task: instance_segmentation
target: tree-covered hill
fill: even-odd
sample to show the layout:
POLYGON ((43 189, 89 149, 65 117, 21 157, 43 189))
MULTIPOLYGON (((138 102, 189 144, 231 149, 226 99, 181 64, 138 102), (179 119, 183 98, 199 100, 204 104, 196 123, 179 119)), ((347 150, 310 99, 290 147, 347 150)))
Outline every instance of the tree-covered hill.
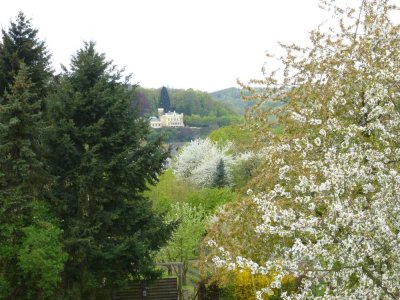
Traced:
POLYGON ((233 87, 221 90, 210 93, 213 99, 214 99, 220 103, 225 105, 231 109, 232 110, 241 115, 243 115, 246 109, 252 105, 253 105, 253 102, 249 101, 243 101, 241 97, 241 90, 238 88, 233 87))
POLYGON ((164 88, 156 89, 152 89, 139 87, 136 90, 135 98, 132 104, 132 108, 138 108, 143 116, 157 115, 157 108, 160 107, 161 90, 167 90, 171 109, 169 110, 184 114, 184 120, 185 128, 164 128, 160 130, 156 130, 151 134, 156 138, 162 135, 167 142, 180 142, 193 140, 193 139, 207 136, 209 132, 218 128, 232 124, 237 124, 242 122, 243 118, 234 110, 223 103, 216 101, 209 93, 190 89, 185 90, 181 89, 168 89, 164 88))
MULTIPOLYGON (((235 110, 221 102, 215 100, 209 93, 190 89, 185 90, 183 89, 168 89, 168 92, 171 104, 171 109, 189 116, 193 115, 204 116, 218 116, 234 115, 238 113, 235 110)), ((137 90, 134 106, 139 106, 142 112, 156 114, 159 103, 161 89, 152 89, 139 87, 137 90)))

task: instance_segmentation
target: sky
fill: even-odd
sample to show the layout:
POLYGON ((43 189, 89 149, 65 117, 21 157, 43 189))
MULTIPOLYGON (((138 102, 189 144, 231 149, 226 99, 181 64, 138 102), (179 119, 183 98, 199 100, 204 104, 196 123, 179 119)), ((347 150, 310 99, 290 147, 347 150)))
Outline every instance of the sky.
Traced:
POLYGON ((171 88, 192 89, 211 92, 235 86, 237 78, 244 82, 262 77, 261 69, 264 64, 266 51, 279 54, 278 41, 303 45, 307 44, 309 32, 328 19, 327 15, 319 9, 317 0, 121 0, 108 1, 99 0, 0 0, 0 27, 6 30, 10 22, 21 10, 31 19, 33 26, 39 30, 39 38, 45 41, 48 49, 52 56, 52 64, 55 71, 60 71, 60 64, 68 66, 72 55, 83 46, 84 41, 95 41, 99 52, 105 53, 108 60, 112 60, 120 68, 125 67, 126 72, 132 74, 132 83, 138 83, 145 88, 157 88, 164 86, 171 88))

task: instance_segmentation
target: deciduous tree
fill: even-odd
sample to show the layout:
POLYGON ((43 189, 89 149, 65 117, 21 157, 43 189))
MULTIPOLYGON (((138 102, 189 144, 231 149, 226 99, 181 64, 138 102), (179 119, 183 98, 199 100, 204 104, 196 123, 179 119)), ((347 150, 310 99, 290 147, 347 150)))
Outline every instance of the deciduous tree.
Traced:
POLYGON ((230 170, 233 163, 233 156, 228 153, 230 149, 230 144, 226 144, 222 146, 218 146, 208 139, 198 139, 186 145, 176 157, 173 166, 173 170, 177 177, 184 180, 188 180, 194 184, 201 187, 209 187, 213 185, 214 175, 221 160, 224 160, 224 167, 228 181, 230 177, 230 170))
MULTIPOLYGON (((164 262, 178 262, 182 263, 182 270, 183 284, 186 284, 186 276, 189 266, 189 261, 198 258, 199 256, 200 243, 202 238, 205 233, 205 214, 202 207, 194 207, 187 203, 176 203, 171 206, 170 212, 168 212, 165 220, 169 223, 179 223, 179 224, 172 234, 171 238, 165 246, 161 248, 157 255, 158 260, 164 262)), ((175 268, 176 275, 179 276, 179 272, 178 268, 175 268)))
MULTIPOLYGON (((274 239, 267 251, 263 248, 255 248, 252 255, 230 255, 226 249, 213 259, 219 267, 249 268, 253 273, 267 274, 273 272, 276 279, 258 293, 259 298, 279 287, 284 276, 292 274, 301 280, 298 292, 284 295, 284 299, 309 299, 315 297, 327 299, 396 299, 400 298, 399 256, 397 250, 400 246, 399 232, 400 186, 400 142, 399 138, 400 116, 396 107, 399 102, 400 27, 391 22, 390 14, 395 8, 389 0, 365 0, 356 8, 340 8, 327 1, 321 3, 336 13, 339 24, 330 31, 316 30, 311 33, 311 47, 284 46, 288 53, 282 60, 284 68, 283 81, 274 73, 252 83, 264 88, 246 87, 252 94, 249 98, 261 100, 257 113, 249 114, 258 133, 258 141, 263 144, 265 156, 263 177, 259 178, 257 188, 264 191, 252 197, 263 220, 253 227, 254 238, 264 241, 274 239), (269 118, 262 101, 289 99, 287 105, 274 110, 275 119, 269 118), (274 136, 270 129, 277 124, 284 125, 284 136, 274 136), (257 252, 267 254, 263 261, 257 260, 257 252)), ((210 244, 219 243, 215 238, 210 244)))

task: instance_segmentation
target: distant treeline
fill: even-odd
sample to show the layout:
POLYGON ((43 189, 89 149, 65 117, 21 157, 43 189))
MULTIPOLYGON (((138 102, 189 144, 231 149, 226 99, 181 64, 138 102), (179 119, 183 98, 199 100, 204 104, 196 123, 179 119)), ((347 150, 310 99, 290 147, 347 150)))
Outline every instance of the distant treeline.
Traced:
MULTIPOLYGON (((236 114, 234 111, 225 105, 217 102, 206 92, 189 89, 185 90, 181 89, 168 89, 168 93, 171 101, 171 109, 186 115, 193 115, 208 116, 212 115, 216 116, 220 116, 236 114)), ((139 87, 136 92, 135 105, 140 109, 143 114, 155 114, 159 105, 159 101, 161 88, 159 89, 150 89, 139 87)))
MULTIPOLYGON (((152 134, 153 138, 163 137, 164 141, 169 143, 189 141, 198 138, 207 136, 212 130, 232 124, 237 124, 242 122, 243 118, 228 106, 215 100, 208 92, 198 91, 191 89, 186 90, 178 89, 168 89, 168 95, 170 102, 170 110, 185 114, 184 117, 185 128, 165 128, 156 130, 152 134)), ((135 96, 132 106, 140 111, 141 115, 146 117, 158 115, 157 109, 161 106, 160 99, 161 89, 149 89, 138 87, 135 96)))

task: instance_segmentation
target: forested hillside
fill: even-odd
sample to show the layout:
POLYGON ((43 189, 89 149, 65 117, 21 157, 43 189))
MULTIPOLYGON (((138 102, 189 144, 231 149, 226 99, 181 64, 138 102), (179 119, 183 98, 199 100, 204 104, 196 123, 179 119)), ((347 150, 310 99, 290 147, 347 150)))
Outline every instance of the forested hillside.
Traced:
POLYGON ((142 115, 147 117, 153 115, 157 115, 157 108, 161 106, 160 100, 161 95, 161 91, 167 91, 170 103, 170 110, 185 114, 184 117, 185 128, 164 128, 156 130, 152 134, 155 138, 161 135, 169 142, 176 142, 189 141, 193 139, 206 136, 211 130, 232 124, 238 124, 243 122, 243 118, 228 106, 215 100, 206 92, 198 91, 191 89, 184 90, 180 89, 167 89, 164 87, 161 89, 149 89, 138 87, 136 91, 135 98, 132 104, 133 108, 138 108, 142 115))
MULTIPOLYGON (((190 89, 185 90, 181 89, 167 89, 170 99, 171 105, 171 109, 189 116, 192 115, 197 115, 202 117, 207 116, 214 116, 219 117, 223 116, 236 115, 235 111, 225 104, 217 102, 209 93, 190 89)), ((159 106, 160 93, 161 89, 150 89, 139 87, 136 92, 135 105, 137 105, 141 108, 143 112, 148 113, 149 111, 154 114, 156 113, 159 106)))
POLYGON ((254 104, 254 101, 244 101, 241 94, 241 90, 238 88, 233 87, 221 90, 210 93, 213 99, 225 105, 237 113, 241 115, 245 113, 246 109, 250 107, 254 104))

